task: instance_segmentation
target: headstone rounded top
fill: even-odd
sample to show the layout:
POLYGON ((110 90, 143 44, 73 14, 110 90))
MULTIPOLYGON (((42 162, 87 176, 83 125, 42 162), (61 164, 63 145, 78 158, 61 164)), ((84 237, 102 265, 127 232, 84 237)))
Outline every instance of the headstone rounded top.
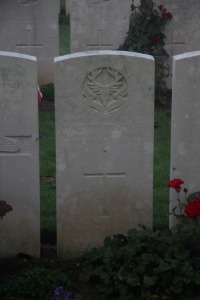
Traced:
POLYGON ((39 0, 17 0, 18 2, 19 3, 23 5, 29 6, 32 5, 37 4, 38 1, 39 3, 39 0))

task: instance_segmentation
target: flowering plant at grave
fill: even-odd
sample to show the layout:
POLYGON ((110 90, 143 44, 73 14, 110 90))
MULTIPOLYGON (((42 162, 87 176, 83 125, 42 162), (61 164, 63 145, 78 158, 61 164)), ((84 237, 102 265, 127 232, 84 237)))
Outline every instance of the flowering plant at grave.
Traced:
POLYGON ((119 50, 131 51, 136 52, 147 54, 154 56, 155 62, 155 98, 156 104, 165 104, 167 97, 167 89, 166 80, 170 74, 169 65, 167 64, 167 60, 169 56, 165 49, 165 37, 164 30, 166 25, 172 18, 172 14, 161 4, 157 5, 151 0, 140 0, 139 6, 131 5, 131 14, 129 30, 126 37, 124 43, 120 46, 119 50))
MULTIPOLYGON (((177 204, 173 207, 172 212, 178 222, 172 231, 176 240, 178 244, 184 246, 187 251, 188 255, 189 253, 188 259, 192 261, 193 260, 195 264, 199 271, 200 264, 199 266, 200 260, 200 191, 193 193, 188 196, 188 192, 187 188, 183 187, 184 181, 179 178, 174 178, 167 183, 167 187, 174 189, 177 195, 177 204)), ((200 283, 200 276, 197 282, 198 286, 200 283)), ((195 282, 196 275, 190 275, 194 277, 195 282)))
POLYGON ((6 214, 7 213, 11 211, 12 211, 12 206, 6 203, 6 201, 0 200, 0 218, 2 219, 6 214))
POLYGON ((57 300, 68 300, 72 298, 72 292, 68 290, 67 292, 63 287, 57 287, 54 292, 54 298, 52 299, 57 300))
POLYGON ((177 195, 177 205, 173 208, 172 212, 175 216, 176 218, 180 220, 181 223, 187 222, 188 219, 193 221, 191 222, 196 222, 199 226, 200 214, 200 191, 198 192, 192 193, 191 195, 187 196, 188 191, 187 188, 181 188, 184 183, 183 179, 178 178, 174 178, 167 183, 167 187, 171 188, 175 190, 177 195), (184 194, 184 200, 181 199, 181 190, 184 194), (179 214, 177 214, 177 209, 179 209, 179 214))

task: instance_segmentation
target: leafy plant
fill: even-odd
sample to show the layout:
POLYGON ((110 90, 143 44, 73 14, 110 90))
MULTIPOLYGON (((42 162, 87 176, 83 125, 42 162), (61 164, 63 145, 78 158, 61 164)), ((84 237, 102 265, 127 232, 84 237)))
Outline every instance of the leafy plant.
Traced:
POLYGON ((170 73, 168 64, 167 63, 168 55, 164 47, 165 43, 164 41, 166 37, 164 33, 163 33, 166 23, 172 18, 172 14, 166 10, 163 5, 156 6, 152 0, 141 0, 140 4, 137 8, 132 4, 132 15, 130 19, 130 24, 128 33, 124 43, 119 49, 121 50, 137 52, 147 54, 154 56, 155 62, 155 96, 156 104, 161 104, 166 102, 168 91, 166 84, 166 80, 170 73))
POLYGON ((125 235, 119 234, 106 238, 102 247, 93 249, 82 258, 83 271, 81 275, 81 280, 86 283, 91 283, 96 284, 100 299, 118 299, 122 300, 141 299, 194 299, 200 292, 200 226, 199 222, 200 218, 200 192, 193 193, 187 197, 187 188, 182 189, 185 194, 185 201, 181 200, 180 192, 184 183, 182 179, 176 178, 167 183, 168 187, 175 189, 177 196, 178 205, 174 208, 173 212, 179 219, 179 223, 174 230, 160 230, 154 231, 142 226, 140 230, 132 229, 125 235), (175 213, 177 208, 179 209, 179 214, 175 213))
POLYGON ((186 187, 184 188, 181 186, 185 183, 182 179, 178 178, 174 178, 167 183, 168 187, 173 189, 176 191, 177 197, 176 201, 171 213, 176 218, 178 222, 174 228, 171 230, 178 231, 184 244, 191 248, 191 252, 195 256, 200 253, 200 241, 197 237, 200 233, 200 191, 193 193, 188 196, 188 190, 186 187), (181 196, 181 192, 185 193, 184 194, 183 200, 181 196))
POLYGON ((21 272, 17 274, 8 280, 2 285, 0 285, 0 294, 3 300, 25 300, 29 299, 34 300, 50 300, 56 287, 61 285, 67 288, 70 286, 70 282, 68 276, 64 273, 58 270, 52 270, 41 267, 36 267, 30 270, 21 272))
MULTIPOLYGON (((185 236, 185 230, 180 229, 175 235, 171 230, 154 231, 143 227, 141 231, 133 229, 128 232, 127 236, 123 235, 116 235, 112 238, 108 237, 101 248, 95 248, 83 258, 83 271, 81 275, 81 280, 86 283, 91 283, 96 284, 100 299, 119 299, 123 300, 142 299, 193 299, 192 296, 200 294, 200 257, 199 253, 194 254, 191 243, 186 242, 188 235, 185 236)), ((198 229, 198 235, 196 237, 200 243, 200 229, 198 229)))
POLYGON ((40 89, 42 93, 43 97, 42 101, 54 101, 55 97, 54 90, 54 84, 52 83, 48 83, 50 84, 45 84, 40 86, 40 89))

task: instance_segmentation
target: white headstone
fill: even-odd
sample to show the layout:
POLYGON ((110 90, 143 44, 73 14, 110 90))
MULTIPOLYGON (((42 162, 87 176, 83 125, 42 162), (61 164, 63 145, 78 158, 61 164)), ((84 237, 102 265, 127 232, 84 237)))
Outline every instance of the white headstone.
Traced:
POLYGON ((98 50, 104 50, 111 49, 117 50, 124 41, 129 27, 129 18, 131 10, 130 4, 130 0, 71 0, 70 7, 70 23, 71 38, 70 42, 71 48, 71 52, 89 51, 98 50))
POLYGON ((21 252, 34 256, 39 256, 40 250, 40 209, 39 186, 39 160, 38 137, 38 112, 37 89, 37 75, 36 58, 31 56, 14 53, 0 52, 0 200, 4 200, 13 207, 13 210, 0 221, 0 257, 13 256, 21 252))
POLYGON ((56 126, 57 168, 57 233, 58 255, 63 257, 70 256, 75 256, 92 247, 101 244, 106 236, 118 233, 126 233, 127 230, 140 224, 152 227, 152 195, 153 161, 154 92, 154 59, 150 56, 136 53, 113 51, 96 51, 67 55, 55 59, 56 126))
MULTIPOLYGON (((200 144, 199 140, 200 132, 200 87, 199 83, 200 79, 200 51, 193 52, 175 56, 173 60, 173 85, 172 103, 171 148, 171 178, 181 178, 185 183, 189 194, 200 190, 199 178, 200 160, 200 144)), ((171 208, 175 206, 176 194, 173 190, 171 193, 171 208)), ((172 216, 170 219, 170 228, 176 224, 175 220, 172 216)))
POLYGON ((155 4, 158 5, 162 4, 166 9, 172 13, 173 18, 167 23, 166 28, 164 32, 166 36, 165 45, 166 50, 170 57, 169 62, 171 66, 172 58, 175 55, 182 54, 186 52, 196 51, 200 49, 200 40, 199 36, 200 28, 200 17, 199 19, 200 11, 200 0, 175 0, 177 1, 171 0, 154 0, 155 4))
POLYGON ((0 0, 0 20, 1 36, 0 51, 9 51, 27 54, 36 56, 38 60, 38 75, 40 83, 46 83, 53 82, 54 77, 53 72, 53 60, 55 56, 59 55, 59 33, 58 26, 59 4, 59 0, 0 0))

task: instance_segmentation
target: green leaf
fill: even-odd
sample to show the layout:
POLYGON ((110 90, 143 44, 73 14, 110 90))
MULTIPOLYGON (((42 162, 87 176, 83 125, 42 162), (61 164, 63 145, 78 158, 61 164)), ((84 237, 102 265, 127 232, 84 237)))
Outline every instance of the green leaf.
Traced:
POLYGON ((173 269, 172 265, 170 263, 164 262, 161 261, 159 267, 157 269, 161 271, 161 272, 166 271, 173 269))
POLYGON ((139 286, 141 285, 140 280, 138 276, 134 276, 136 277, 130 277, 127 279, 127 283, 134 287, 139 286))
POLYGON ((154 261, 154 256, 150 253, 144 253, 141 255, 141 259, 146 263, 149 263, 153 261, 154 261))
POLYGON ((189 253, 187 249, 185 249, 185 247, 181 244, 177 244, 175 248, 175 257, 179 259, 184 260, 189 256, 189 253))
POLYGON ((145 285, 150 286, 151 286, 155 285, 156 281, 156 277, 154 276, 149 277, 151 276, 144 276, 144 277, 143 281, 145 285))
POLYGON ((193 193, 188 196, 187 199, 187 203, 190 199, 191 200, 195 198, 200 197, 200 191, 193 193))
POLYGON ((177 283, 179 284, 173 285, 170 287, 170 291, 174 292, 176 294, 181 294, 183 290, 183 283, 181 282, 177 283))
POLYGON ((194 277, 194 282, 198 285, 200 285, 200 272, 196 272, 196 273, 194 277))

